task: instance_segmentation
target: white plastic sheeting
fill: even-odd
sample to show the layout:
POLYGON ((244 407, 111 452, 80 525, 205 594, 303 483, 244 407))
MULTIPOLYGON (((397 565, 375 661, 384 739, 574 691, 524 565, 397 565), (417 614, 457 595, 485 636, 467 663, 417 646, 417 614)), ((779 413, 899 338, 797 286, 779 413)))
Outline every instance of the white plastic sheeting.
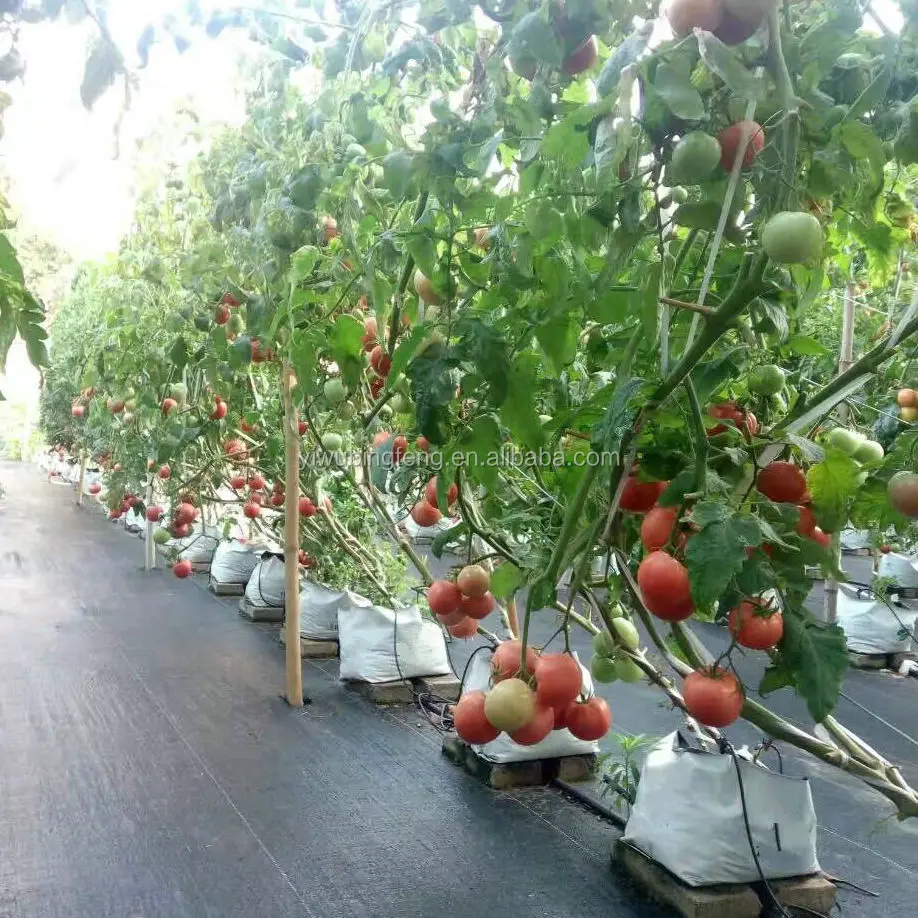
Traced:
POLYGON ((195 563, 206 564, 211 563, 219 542, 218 537, 204 533, 194 533, 185 538, 176 540, 171 543, 178 551, 181 559, 195 563))
POLYGON ((129 532, 138 532, 145 528, 146 524, 145 516, 136 509, 130 508, 123 517, 125 529, 129 532))
POLYGON ((321 584, 305 579, 300 582, 300 630, 303 637, 314 640, 338 640, 339 634, 338 614, 341 608, 352 601, 347 591, 334 590, 321 584))
MULTIPOLYGON (((542 742, 526 747, 515 742, 504 732, 490 743, 472 747, 479 755, 495 763, 508 763, 596 753, 599 747, 597 742, 580 740, 565 729, 552 731, 542 742)), ((487 691, 490 680, 490 660, 486 652, 480 652, 470 661, 463 685, 463 692, 479 690, 487 691)), ((581 665, 583 676, 583 694, 592 695, 592 680, 588 671, 581 665)))
POLYGON ((285 598, 284 563, 283 558, 275 554, 265 553, 256 566, 247 584, 245 598, 254 606, 277 608, 284 606, 285 598))
POLYGON ((435 525, 428 527, 420 527, 409 514, 405 519, 402 524, 411 540, 417 544, 430 544, 443 533, 458 526, 460 521, 449 517, 444 517, 435 525))
MULTIPOLYGON (((686 745, 679 734, 666 736, 647 755, 624 839, 657 861, 690 886, 752 882, 760 880, 747 837, 736 767, 732 755, 702 751, 686 745)), ((820 870, 816 854, 816 818, 808 779, 784 776, 740 757, 739 763, 751 832, 765 878, 771 879, 812 874, 820 870)))
POLYGON ((878 576, 892 580, 897 586, 912 588, 918 587, 918 558, 908 556, 894 552, 881 555, 878 571, 878 576))
POLYGON ((211 561, 211 579, 223 584, 247 584, 260 561, 260 552, 249 544, 241 542, 235 539, 222 540, 214 551, 211 561))
POLYGON ((92 485, 97 484, 101 484, 101 472, 97 470, 87 470, 85 474, 83 492, 87 496, 93 496, 89 490, 92 485))
POLYGON ((860 593, 845 585, 839 585, 837 610, 837 623, 845 632, 848 650, 862 654, 884 654, 909 652, 911 646, 918 616, 918 605, 913 603, 905 604, 892 602, 888 605, 867 592, 860 593))
POLYGON ((338 609, 340 679, 378 683, 425 676, 447 675, 451 671, 443 632, 440 626, 422 617, 417 607, 402 607, 395 610, 375 605, 369 600, 348 591, 347 600, 338 609))

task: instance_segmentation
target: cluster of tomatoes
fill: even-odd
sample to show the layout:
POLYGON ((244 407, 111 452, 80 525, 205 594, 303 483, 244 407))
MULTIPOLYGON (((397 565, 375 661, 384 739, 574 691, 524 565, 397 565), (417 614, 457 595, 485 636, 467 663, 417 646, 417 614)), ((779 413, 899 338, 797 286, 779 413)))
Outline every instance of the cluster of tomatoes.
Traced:
POLYGON ((567 729, 577 738, 589 741, 598 740, 608 732, 612 721, 611 711, 604 699, 594 696, 583 700, 583 671, 575 658, 565 653, 538 653, 532 648, 527 648, 524 668, 520 668, 523 656, 521 642, 513 640, 502 644, 495 651, 491 661, 491 688, 487 691, 468 691, 463 694, 453 711, 454 723, 458 735, 469 744, 480 745, 492 742, 504 731, 517 744, 529 746, 542 742, 553 730, 567 729))
POLYGON ((455 638, 471 638, 477 633, 477 622, 486 618, 494 610, 495 600, 490 590, 491 580, 490 573, 480 565, 467 565, 460 571, 455 583, 448 580, 434 581, 428 589, 428 603, 432 612, 455 638))
MULTIPOLYGON (((424 498, 415 504, 410 514, 414 522, 421 527, 428 527, 436 525, 442 519, 443 514, 439 508, 437 497, 438 486, 437 481, 437 476, 433 476, 426 485, 424 498)), ((455 483, 451 483, 447 491, 446 500, 449 507, 455 502, 458 496, 458 488, 455 483)))

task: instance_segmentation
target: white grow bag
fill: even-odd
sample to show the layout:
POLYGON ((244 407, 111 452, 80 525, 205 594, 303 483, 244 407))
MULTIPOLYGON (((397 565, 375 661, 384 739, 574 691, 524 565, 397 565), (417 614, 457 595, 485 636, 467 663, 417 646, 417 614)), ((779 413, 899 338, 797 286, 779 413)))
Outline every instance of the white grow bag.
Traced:
POLYGON ((375 605, 367 599, 347 590, 347 600, 338 608, 340 679, 379 683, 426 676, 446 675, 451 671, 443 632, 439 625, 422 617, 417 607, 401 607, 395 610, 375 605))
POLYGON ((897 586, 912 588, 918 587, 918 558, 911 557, 897 553, 891 552, 881 556, 878 571, 878 576, 892 580, 897 586))
POLYGON ((252 546, 234 539, 220 541, 212 555, 210 575, 212 580, 225 584, 247 584, 259 563, 260 553, 252 546))
POLYGON ((338 614, 340 609, 351 602, 348 592, 335 590, 304 578, 300 584, 300 631, 302 636, 312 640, 325 641, 338 640, 339 636, 338 614))
POLYGON ((92 494, 90 491, 90 487, 95 484, 101 484, 101 472, 97 470, 87 470, 84 477, 83 494, 86 496, 97 496, 92 494))
MULTIPOLYGON (((647 854, 690 886, 754 882, 760 880, 746 834, 736 769, 732 755, 702 751, 688 745, 679 733, 666 736, 646 755, 635 802, 622 839, 647 854)), ((751 831, 764 876, 770 879, 814 874, 820 870, 816 854, 816 818, 808 779, 785 776, 741 758, 739 762, 751 831)))
POLYGON ((869 594, 858 595, 856 591, 844 585, 840 585, 838 594, 837 623, 845 632, 848 650, 862 654, 879 654, 904 653, 910 651, 918 617, 918 610, 912 602, 907 605, 892 603, 892 607, 869 594))
POLYGON ((141 531, 145 528, 146 524, 145 516, 133 507, 128 510, 124 516, 124 526, 127 532, 136 533, 141 531))
POLYGON ((212 563, 219 541, 215 536, 203 533, 195 533, 185 538, 173 542, 179 553, 179 557, 183 560, 187 560, 193 563, 206 564, 212 563))
POLYGON ((245 598, 251 605, 266 608, 279 608, 284 606, 285 598, 285 570, 283 558, 270 553, 265 553, 257 564, 247 585, 245 593, 245 598))
MULTIPOLYGON (((489 744, 472 746, 476 753, 490 761, 500 764, 596 753, 600 750, 597 742, 578 739, 566 729, 552 731, 542 742, 529 746, 519 745, 503 732, 489 744)), ((490 682, 490 659, 478 652, 472 659, 468 667, 462 691, 488 690, 490 682)), ((581 666, 583 681, 582 691, 587 695, 592 694, 593 683, 588 671, 581 666)))

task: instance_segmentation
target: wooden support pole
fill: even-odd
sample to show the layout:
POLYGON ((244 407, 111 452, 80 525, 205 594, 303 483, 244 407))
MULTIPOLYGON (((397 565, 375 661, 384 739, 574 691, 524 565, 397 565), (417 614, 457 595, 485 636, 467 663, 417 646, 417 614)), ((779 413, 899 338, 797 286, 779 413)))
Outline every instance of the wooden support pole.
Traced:
POLYGON ((85 478, 88 462, 88 454, 86 450, 81 450, 80 455, 80 469, 78 483, 78 487, 77 506, 83 507, 84 499, 85 478))
MULTIPOLYGON (((840 375, 846 372, 853 364, 853 345, 856 296, 856 286, 850 281, 845 288, 842 322, 841 339, 838 369, 840 375)), ((836 623, 839 585, 832 577, 825 582, 824 604, 823 608, 825 620, 830 623, 836 623)), ((831 550, 839 563, 841 559, 840 534, 837 532, 832 535, 831 550)), ((842 402, 838 407, 838 416, 842 425, 848 422, 848 402, 842 402)))
MULTIPOLYGON (((147 519, 146 524, 145 555, 145 570, 150 571, 154 569, 156 565, 155 544, 153 537, 155 529, 155 524, 147 519)), ((151 474, 148 479, 145 504, 148 509, 153 504, 154 496, 154 476, 151 474)))
POLYGON ((292 397, 294 378, 290 364, 285 359, 282 374, 282 391, 285 423, 284 432, 286 451, 284 547, 285 570, 285 616, 286 662, 286 698, 291 707, 302 707, 304 702, 303 691, 300 635, 298 550, 299 546, 299 475, 300 443, 297 414, 292 397))

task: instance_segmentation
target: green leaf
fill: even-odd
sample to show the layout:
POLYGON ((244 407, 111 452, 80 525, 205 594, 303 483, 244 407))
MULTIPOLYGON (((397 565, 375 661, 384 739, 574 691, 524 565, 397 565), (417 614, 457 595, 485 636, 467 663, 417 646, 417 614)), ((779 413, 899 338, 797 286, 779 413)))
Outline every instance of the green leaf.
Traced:
POLYGON ((758 688, 759 695, 765 696, 773 692, 789 686, 794 686, 794 681, 793 674, 784 667, 770 666, 766 668, 758 688))
POLYGON ((446 407, 455 397, 456 382, 454 372, 454 362, 443 345, 432 345, 408 364, 406 373, 411 383, 411 396, 415 403, 418 425, 421 433, 434 445, 442 445, 446 439, 445 427, 446 407))
POLYGON ((764 76, 758 76, 747 68, 736 51, 726 45, 711 32, 696 30, 696 35, 701 56, 708 68, 720 77, 733 94, 742 98, 761 100, 767 95, 767 83, 764 76))
POLYGON ((785 347, 789 350, 802 356, 810 356, 817 357, 824 356, 830 353, 828 349, 816 339, 805 335, 794 335, 786 342, 785 347))
POLYGON ((831 449, 826 451, 825 459, 809 469, 806 476, 807 486, 812 498, 814 512, 819 523, 827 532, 833 532, 845 526, 849 515, 849 504, 858 489, 859 465, 850 457, 838 450, 831 449))
POLYGON ((468 430, 464 431, 459 441, 459 451, 468 457, 467 464, 469 477, 483 484, 490 491, 496 490, 499 485, 499 477, 496 459, 499 455, 502 442, 501 431, 496 419, 490 415, 482 415, 476 419, 468 430))
POLYGON ((120 54, 110 40, 99 37, 93 46, 86 61, 82 83, 80 89, 81 100, 86 109, 91 110, 95 103, 114 82, 116 75, 124 70, 120 54))
POLYGON ((394 199, 400 200, 406 197, 412 189, 414 184, 413 180, 415 165, 414 156, 403 150, 397 150, 387 155, 382 162, 384 173, 384 182, 394 199))
POLYGON ((746 561, 746 547, 758 547, 761 543, 761 533, 756 519, 752 515, 732 511, 725 503, 703 502, 696 507, 692 514, 692 522, 702 529, 688 541, 686 552, 686 563, 689 573, 693 598, 697 607, 706 611, 725 592, 746 561))
POLYGON ((463 521, 457 525, 438 534, 433 540, 431 544, 431 552, 436 558, 441 559, 447 547, 452 543, 458 542, 461 538, 469 536, 467 523, 463 521))
POLYGON ((592 429, 591 446, 595 452, 618 456, 624 436, 631 430, 639 407, 635 398, 643 385, 641 378, 630 378, 617 381, 603 419, 592 429))
POLYGON ((309 276, 322 254, 317 247, 310 245, 304 245, 291 255, 289 275, 291 283, 296 284, 309 276))
POLYGON ((247 336, 240 336, 231 345, 229 351, 230 364, 237 369, 247 365, 251 362, 251 339, 247 336))
POLYGON ((497 567, 491 577, 491 592, 497 599, 510 599, 519 588, 525 581, 525 576, 521 570, 512 563, 504 562, 497 567))
POLYGON ((804 608, 784 611, 784 634, 779 646, 782 663, 793 673, 797 691, 806 701, 811 715, 818 724, 835 709, 848 664, 847 644, 844 632, 838 625, 829 625, 819 622, 804 608))
POLYGON ((537 449, 544 441, 544 434, 536 409, 535 398, 542 369, 541 362, 535 354, 522 354, 509 369, 507 397, 500 408, 500 416, 517 440, 530 449, 537 449))
POLYGON ((646 271, 640 295, 641 318, 644 331, 645 341, 656 341, 659 330, 660 306, 660 288, 662 276, 662 262, 655 262, 646 271))
POLYGON ((555 376, 560 376, 566 367, 574 360, 581 326, 577 317, 570 315, 556 315, 537 326, 535 334, 555 376))
POLYGON ((541 145, 541 154, 548 159, 555 159, 569 167, 574 167, 581 163, 590 151, 589 135, 579 121, 568 118, 553 125, 546 133, 541 145))
POLYGON ((19 282, 20 284, 24 283, 23 270, 17 256, 16 250, 6 235, 0 232, 0 271, 19 282))
POLYGON ((364 333, 364 325, 359 319, 350 315, 340 315, 337 319, 331 337, 331 343, 336 354, 347 354, 351 356, 358 356, 363 350, 361 339, 364 333))
POLYGON ((657 67, 653 82, 654 87, 672 113, 683 120, 698 121, 706 118, 706 111, 702 97, 683 73, 679 72, 675 68, 664 62, 657 67))
POLYGON ((174 342, 169 351, 168 357, 171 362, 180 373, 188 363, 188 354, 187 345, 184 337, 179 336, 174 342))
POLYGON ((600 292, 598 296, 591 298, 586 307, 588 317, 602 324, 622 324, 633 308, 640 294, 634 287, 611 287, 600 292))
POLYGON ((392 357, 390 372, 387 381, 387 387, 390 380, 394 381, 408 364, 426 335, 426 331, 423 326, 414 326, 409 335, 401 338, 392 357))

